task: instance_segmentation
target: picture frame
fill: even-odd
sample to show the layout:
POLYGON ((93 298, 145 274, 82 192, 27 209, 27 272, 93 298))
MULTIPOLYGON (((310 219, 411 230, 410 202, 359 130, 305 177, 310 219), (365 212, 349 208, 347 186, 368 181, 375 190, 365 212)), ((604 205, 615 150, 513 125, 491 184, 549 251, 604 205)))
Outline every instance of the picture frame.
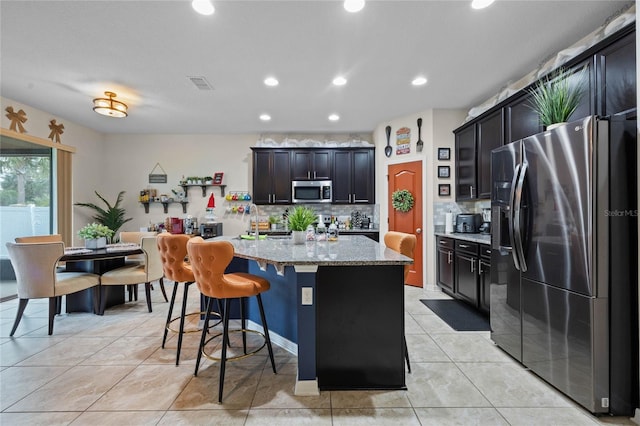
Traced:
POLYGON ((438 172, 438 178, 450 178, 450 166, 438 166, 437 170, 438 172))
POLYGON ((438 148, 438 160, 450 160, 450 148, 438 148))
POLYGON ((223 172, 216 172, 214 175, 213 180, 213 184, 216 185, 221 185, 223 180, 223 172))
POLYGON ((440 197, 444 197, 449 196, 451 195, 450 186, 450 184, 439 184, 438 187, 438 193, 440 197))

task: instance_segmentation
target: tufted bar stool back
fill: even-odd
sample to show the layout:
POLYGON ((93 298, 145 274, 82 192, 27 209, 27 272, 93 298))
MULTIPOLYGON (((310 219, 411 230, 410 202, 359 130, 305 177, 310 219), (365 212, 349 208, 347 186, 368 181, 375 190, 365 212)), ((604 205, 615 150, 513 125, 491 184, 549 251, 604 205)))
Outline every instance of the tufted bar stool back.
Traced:
MULTIPOLYGON (((388 231, 384 237, 384 245, 388 248, 413 259, 415 247, 417 243, 416 235, 394 231, 388 231)), ((411 373, 410 361, 406 342, 406 338, 404 338, 405 352, 405 359, 409 373, 411 373)), ((404 281, 407 277, 411 268, 411 265, 405 265, 404 270, 404 281)))
POLYGON ((211 359, 220 361, 220 368, 218 402, 222 402, 225 371, 226 362, 247 356, 245 334, 249 332, 260 334, 264 337, 264 344, 250 354, 255 353, 267 346, 274 375, 276 370, 270 338, 262 301, 260 294, 270 289, 269 281, 257 275, 239 272, 225 274, 225 270, 230 263, 234 256, 234 247, 229 241, 204 241, 200 236, 191 239, 187 245, 188 252, 197 285, 201 292, 209 298, 205 320, 205 325, 209 322, 211 307, 213 298, 224 301, 222 343, 221 350, 222 354, 219 359, 208 356, 205 352, 206 343, 221 335, 214 336, 206 341, 206 329, 203 329, 194 375, 197 375, 202 354, 211 359), (240 298, 242 327, 239 331, 243 334, 244 355, 227 358, 227 348, 229 344, 229 323, 231 300, 240 298), (245 329, 245 323, 244 312, 242 308, 245 298, 255 296, 257 300, 264 334, 245 329))
POLYGON ((179 318, 180 322, 178 333, 178 339, 176 355, 176 365, 179 364, 183 335, 185 332, 184 325, 185 321, 189 287, 195 280, 191 267, 185 260, 187 255, 187 243, 191 237, 185 234, 180 234, 160 233, 157 238, 157 243, 160 254, 164 275, 166 278, 175 282, 169 307, 162 343, 162 348, 165 347, 168 331, 176 331, 171 329, 171 323, 179 318), (183 299, 180 317, 172 318, 173 309, 178 288, 179 283, 184 283, 183 299))

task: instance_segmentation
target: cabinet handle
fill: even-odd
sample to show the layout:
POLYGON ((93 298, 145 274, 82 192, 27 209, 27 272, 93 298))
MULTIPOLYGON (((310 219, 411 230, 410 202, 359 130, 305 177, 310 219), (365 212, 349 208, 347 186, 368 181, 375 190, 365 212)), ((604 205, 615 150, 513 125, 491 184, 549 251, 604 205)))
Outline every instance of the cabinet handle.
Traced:
POLYGON ((452 258, 452 252, 450 251, 448 252, 448 256, 447 258, 448 264, 451 264, 452 258))
POLYGON ((465 244, 459 244, 459 247, 464 248, 468 248, 469 246, 465 244))
POLYGON ((353 203, 356 203, 356 195, 354 192, 353 197, 353 203))
POLYGON ((316 179, 317 179, 316 172, 315 170, 313 173, 313 178, 316 179))
POLYGON ((310 175, 310 171, 308 171, 307 174, 307 178, 310 179, 311 178, 310 175))
POLYGON ((482 264, 480 261, 478 264, 478 275, 482 275, 483 271, 482 270, 482 264))
POLYGON ((471 273, 474 273, 475 271, 475 259, 472 259, 471 262, 471 273))
POLYGON ((348 201, 350 204, 352 199, 352 194, 348 194, 348 198, 349 196, 348 201))
POLYGON ((470 197, 473 198, 474 198, 474 187, 472 186, 470 186, 470 197))

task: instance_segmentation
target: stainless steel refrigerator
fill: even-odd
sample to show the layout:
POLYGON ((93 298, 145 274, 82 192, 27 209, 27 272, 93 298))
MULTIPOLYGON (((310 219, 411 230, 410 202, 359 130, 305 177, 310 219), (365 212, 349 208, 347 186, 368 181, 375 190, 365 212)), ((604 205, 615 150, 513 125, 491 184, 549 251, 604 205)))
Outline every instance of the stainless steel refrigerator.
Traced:
POLYGON ((635 113, 606 118, 588 117, 504 146, 493 151, 491 159, 492 177, 492 247, 490 300, 491 338, 496 344, 539 376, 593 413, 632 415, 638 403, 638 297, 636 117, 635 113))

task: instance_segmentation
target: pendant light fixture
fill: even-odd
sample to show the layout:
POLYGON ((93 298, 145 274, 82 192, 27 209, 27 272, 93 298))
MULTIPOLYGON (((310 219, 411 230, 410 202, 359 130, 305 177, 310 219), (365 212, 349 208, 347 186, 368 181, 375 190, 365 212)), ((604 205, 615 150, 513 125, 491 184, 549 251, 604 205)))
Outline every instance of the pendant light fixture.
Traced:
POLYGON ((115 92, 105 91, 104 93, 109 98, 99 98, 93 99, 94 106, 93 109, 96 112, 102 115, 118 118, 123 118, 127 116, 127 105, 124 103, 113 99, 117 96, 115 92))
POLYGON ((365 0, 345 0, 343 4, 343 7, 349 12, 354 13, 358 12, 364 8, 365 4, 365 0))

